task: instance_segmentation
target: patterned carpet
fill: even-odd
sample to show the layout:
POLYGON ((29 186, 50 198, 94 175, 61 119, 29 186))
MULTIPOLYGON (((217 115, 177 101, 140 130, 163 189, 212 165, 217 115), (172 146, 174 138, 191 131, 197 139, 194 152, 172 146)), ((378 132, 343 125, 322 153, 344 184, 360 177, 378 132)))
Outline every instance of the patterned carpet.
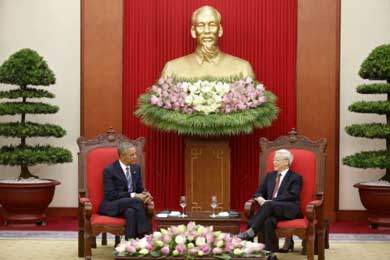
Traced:
MULTIPOLYGON (((70 237, 64 240, 58 239, 39 238, 31 239, 7 239, 3 237, 0 242, 0 259, 5 260, 27 259, 36 260, 41 260, 45 259, 52 260, 62 260, 83 259, 77 257, 77 240, 70 237)), ((326 251, 326 259, 335 260, 362 259, 390 259, 389 241, 384 242, 376 241, 366 242, 360 241, 348 242, 334 241, 332 239, 330 246, 332 247, 326 251)), ((110 240, 108 246, 100 246, 92 251, 94 260, 113 259, 113 240, 110 240)), ((302 260, 307 258, 299 253, 301 248, 297 246, 294 252, 286 254, 278 254, 279 260, 302 260)))
MULTIPOLYGON (((54 231, 3 231, 0 231, 0 259, 3 260, 29 259, 34 260, 50 259, 57 260, 82 259, 77 257, 77 232, 71 231, 64 232, 54 231)), ((326 250, 326 259, 337 260, 344 260, 360 258, 369 259, 390 259, 390 234, 330 234, 330 249, 326 250)), ((93 259, 100 260, 113 258, 114 241, 113 236, 108 235, 109 242, 109 246, 98 246, 98 248, 93 250, 93 259)), ((302 260, 307 258, 300 254, 301 247, 297 238, 294 238, 297 245, 294 252, 286 254, 278 254, 279 260, 302 260)))

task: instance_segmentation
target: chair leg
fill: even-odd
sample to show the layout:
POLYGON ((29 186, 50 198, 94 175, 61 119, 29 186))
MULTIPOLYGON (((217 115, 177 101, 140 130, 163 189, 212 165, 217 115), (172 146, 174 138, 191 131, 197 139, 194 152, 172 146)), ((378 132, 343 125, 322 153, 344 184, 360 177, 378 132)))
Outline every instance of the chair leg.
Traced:
POLYGON ((314 235, 309 235, 308 237, 307 235, 306 244, 306 251, 307 259, 310 260, 314 260, 314 235))
POLYGON ((329 249, 330 248, 329 241, 329 219, 325 219, 325 249, 329 249))
POLYGON ((120 236, 117 236, 116 234, 115 239, 115 248, 120 242, 120 236))
POLYGON ((317 230, 316 234, 316 238, 315 241, 316 245, 315 245, 318 256, 318 260, 324 260, 325 258, 325 243, 326 231, 324 226, 322 229, 317 230))
POLYGON ((85 254, 84 256, 86 260, 90 260, 92 256, 90 255, 92 255, 91 244, 91 240, 94 238, 88 234, 90 233, 85 233, 84 236, 84 249, 85 254))
POLYGON ((91 238, 91 247, 93 248, 97 248, 96 239, 95 235, 94 237, 91 238))
POLYGON ((84 230, 79 230, 78 235, 78 257, 84 257, 84 230))
POLYGON ((306 245, 306 239, 302 239, 302 243, 300 244, 302 244, 302 248, 301 253, 302 255, 306 255, 306 250, 307 252, 306 245))
POLYGON ((107 245, 107 234, 108 233, 104 232, 102 234, 102 242, 101 240, 102 245, 107 245))

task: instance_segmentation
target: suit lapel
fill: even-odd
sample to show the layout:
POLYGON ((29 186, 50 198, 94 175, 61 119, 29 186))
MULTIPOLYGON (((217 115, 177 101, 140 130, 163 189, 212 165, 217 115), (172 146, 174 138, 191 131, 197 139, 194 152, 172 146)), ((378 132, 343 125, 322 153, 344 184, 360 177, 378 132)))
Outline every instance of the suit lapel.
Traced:
POLYGON ((291 171, 289 170, 288 170, 285 177, 283 179, 281 184, 280 185, 279 189, 278 194, 281 194, 286 187, 291 175, 291 171))
POLYGON ((272 175, 270 179, 270 180, 268 187, 267 196, 268 198, 266 199, 272 199, 272 196, 276 181, 277 173, 278 172, 274 171, 270 174, 272 175))
POLYGON ((116 161, 115 165, 114 163, 115 173, 119 179, 121 179, 127 186, 127 180, 121 166, 120 165, 119 161, 116 161))

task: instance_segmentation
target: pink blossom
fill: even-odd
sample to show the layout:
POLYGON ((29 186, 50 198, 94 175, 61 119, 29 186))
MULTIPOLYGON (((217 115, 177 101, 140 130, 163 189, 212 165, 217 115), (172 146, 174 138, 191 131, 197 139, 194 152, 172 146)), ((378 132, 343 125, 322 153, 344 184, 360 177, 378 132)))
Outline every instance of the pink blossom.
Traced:
POLYGON ((201 250, 203 251, 204 255, 206 255, 210 254, 211 250, 210 246, 207 244, 205 244, 201 246, 200 249, 201 250))
POLYGON ((207 233, 206 236, 207 243, 209 244, 214 242, 215 238, 214 234, 210 232, 211 233, 207 233))
POLYGON ((164 234, 162 237, 162 241, 166 243, 169 243, 171 241, 171 237, 167 234, 164 234))
POLYGON ((159 86, 160 85, 164 84, 165 81, 164 78, 160 78, 158 82, 159 86))
POLYGON ((168 246, 165 246, 160 249, 162 250, 160 250, 163 255, 168 255, 170 252, 170 250, 168 246))
POLYGON ((134 254, 136 252, 136 248, 134 246, 130 245, 128 245, 127 248, 126 247, 128 253, 130 254, 134 254))
POLYGON ((215 247, 217 248, 213 248, 212 253, 213 251, 213 254, 219 255, 217 254, 222 254, 223 252, 221 248, 215 247))
POLYGON ((188 252, 190 255, 196 255, 198 251, 198 248, 196 247, 189 249, 188 252))
POLYGON ((186 248, 184 244, 177 244, 175 248, 179 253, 179 254, 183 255, 181 254, 184 254, 186 248))
POLYGON ((152 95, 150 99, 151 104, 154 105, 158 104, 158 103, 161 99, 154 95, 152 95))
POLYGON ((168 77, 166 81, 169 85, 170 84, 173 82, 173 78, 169 77, 169 79, 168 77))
POLYGON ((262 103, 266 102, 266 100, 267 100, 265 96, 261 96, 258 100, 262 103))

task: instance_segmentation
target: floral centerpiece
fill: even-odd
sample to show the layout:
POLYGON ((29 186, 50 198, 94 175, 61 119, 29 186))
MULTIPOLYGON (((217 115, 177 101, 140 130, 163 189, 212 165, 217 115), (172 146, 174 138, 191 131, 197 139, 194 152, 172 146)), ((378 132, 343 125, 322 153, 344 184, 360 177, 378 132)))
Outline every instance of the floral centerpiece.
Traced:
POLYGON ((259 128, 270 126, 273 120, 277 118, 278 110, 275 104, 276 98, 271 92, 265 90, 264 85, 257 81, 249 77, 245 79, 240 79, 238 77, 229 79, 216 79, 210 78, 198 80, 179 80, 175 78, 161 78, 145 93, 139 97, 139 106, 135 114, 141 117, 144 124, 165 131, 173 131, 180 134, 204 136, 234 135, 244 133, 248 134, 252 132, 254 128, 259 128))
POLYGON ((201 225, 197 225, 193 222, 190 222, 186 225, 172 226, 167 229, 163 229, 150 235, 147 235, 141 239, 132 239, 118 245, 115 249, 115 256, 132 256, 136 257, 145 256, 159 257, 178 256, 184 257, 188 259, 205 256, 225 259, 229 259, 233 257, 256 257, 265 256, 267 252, 263 251, 264 245, 260 243, 256 243, 248 241, 243 241, 236 236, 218 231, 213 231, 213 226, 206 227, 201 225))

